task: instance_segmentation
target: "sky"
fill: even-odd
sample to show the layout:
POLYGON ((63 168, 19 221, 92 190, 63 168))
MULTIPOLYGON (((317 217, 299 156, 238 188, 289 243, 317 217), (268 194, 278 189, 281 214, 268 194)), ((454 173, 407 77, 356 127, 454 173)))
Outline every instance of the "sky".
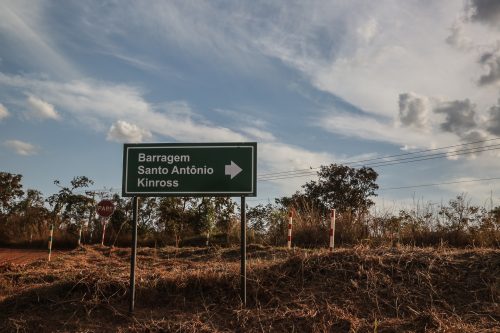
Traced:
POLYGON ((94 180, 93 189, 121 190, 123 143, 176 142, 258 142, 258 197, 248 199, 249 204, 273 202, 275 197, 292 194, 312 179, 318 166, 363 161, 379 173, 376 203, 380 207, 416 201, 445 202, 464 192, 473 202, 500 205, 500 65, 500 0, 433 0, 231 1, 46 1, 0 0, 0 171, 23 175, 23 187, 37 189, 47 196, 59 190, 53 183, 55 179, 66 185, 74 176, 86 176, 94 180), (427 154, 444 153, 416 162, 408 158, 425 149, 427 154), (381 166, 393 154, 392 165, 381 166), (303 174, 293 170, 310 170, 303 174))

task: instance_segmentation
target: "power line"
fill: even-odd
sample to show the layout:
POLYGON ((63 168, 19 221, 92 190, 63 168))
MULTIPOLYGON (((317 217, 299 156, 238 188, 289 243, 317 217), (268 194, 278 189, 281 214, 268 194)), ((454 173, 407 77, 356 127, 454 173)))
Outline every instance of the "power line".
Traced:
POLYGON ((397 164, 403 164, 407 163, 427 160, 439 158, 458 156, 471 154, 481 152, 496 150, 500 149, 500 144, 493 145, 477 148, 473 148, 461 150, 454 152, 448 152, 432 154, 409 158, 400 159, 392 161, 382 162, 371 164, 368 166, 374 167, 385 166, 397 164), (491 148, 496 147, 498 148, 491 148))
MULTIPOLYGON (((362 160, 354 162, 349 162, 347 163, 354 164, 371 161, 382 159, 397 157, 418 154, 440 150, 453 148, 465 146, 492 141, 500 140, 500 137, 496 137, 498 138, 495 138, 484 140, 475 141, 467 143, 447 146, 429 149, 422 150, 413 152, 404 153, 392 155, 384 156, 378 158, 374 158, 362 160)), ((466 148, 469 149, 480 148, 482 147, 472 147, 470 148, 466 148)))
MULTIPOLYGON (((458 156, 488 151, 500 150, 499 144, 477 147, 464 148, 453 152, 444 152, 415 156, 410 156, 440 150, 468 146, 475 144, 493 141, 500 140, 500 136, 492 139, 476 141, 463 144, 459 144, 430 149, 422 150, 414 152, 390 155, 380 157, 348 162, 344 162, 345 165, 360 166, 365 162, 374 161, 373 163, 364 164, 364 166, 371 167, 379 167, 403 164, 448 157, 458 156), (401 157, 403 156, 409 156, 409 157, 394 159, 396 157, 401 157), (394 160, 386 160, 391 158, 394 160)), ((267 181, 280 180, 313 176, 318 172, 314 170, 320 169, 320 167, 311 168, 261 174, 257 181, 267 181)), ((421 187, 439 185, 449 183, 437 183, 435 184, 426 184, 407 187, 400 187, 384 189, 380 190, 400 189, 416 187, 421 187)), ((110 193, 119 193, 121 189, 112 187, 92 191, 100 191, 110 193)), ((498 178, 492 178, 487 180, 495 180, 498 178)), ((456 182, 452 182, 448 184, 453 184, 456 182)), ((473 180, 476 181, 484 181, 482 180, 473 180)), ((470 182, 468 181, 460 181, 463 182, 470 182)))
MULTIPOLYGON (((366 159, 355 161, 346 161, 342 164, 357 164, 365 162, 380 160, 397 157, 404 156, 419 154, 434 151, 459 147, 466 146, 474 144, 482 143, 491 141, 500 140, 500 137, 484 140, 475 141, 467 143, 447 146, 442 147, 423 150, 412 152, 383 156, 375 158, 366 159)), ((260 177, 264 177, 284 174, 288 174, 304 172, 318 169, 321 167, 309 167, 311 168, 293 170, 276 172, 271 173, 267 173, 259 175, 260 177)), ((478 146, 474 148, 479 148, 478 146)))
MULTIPOLYGON (((480 182, 496 180, 500 180, 500 177, 493 177, 491 178, 486 178, 467 180, 455 180, 444 182, 437 183, 421 184, 412 185, 396 187, 380 188, 376 191, 383 191, 396 190, 413 188, 428 187, 434 186, 445 185, 464 183, 480 182)), ((271 202, 270 198, 263 199, 253 198, 248 198, 247 201, 258 202, 271 202)), ((105 190, 109 193, 115 192, 116 194, 118 191, 118 189, 111 188, 105 190)), ((101 191, 99 190, 92 190, 95 191, 101 191)))
MULTIPOLYGON (((500 148, 493 148, 491 149, 485 149, 463 152, 458 152, 453 154, 447 153, 442 153, 442 155, 429 157, 427 156, 423 156, 417 157, 411 160, 399 160, 389 161, 386 163, 381 162, 377 164, 368 164, 364 166, 371 167, 379 167, 410 163, 429 160, 447 157, 451 157, 456 156, 465 155, 473 153, 496 150, 500 149, 500 148)), ((305 171, 299 174, 299 173, 291 175, 285 175, 258 179, 258 181, 268 181, 275 180, 296 178, 303 177, 312 176, 316 174, 316 171, 308 170, 307 172, 305 171)))
POLYGON ((76 191, 74 191, 74 193, 79 194, 85 194, 89 193, 91 194, 93 193, 102 195, 114 193, 121 193, 121 187, 109 187, 111 188, 93 189, 83 189, 76 191))
MULTIPOLYGON (((499 150, 500 143, 495 145, 493 145, 482 147, 470 148, 450 153, 451 152, 447 152, 410 157, 400 159, 396 159, 391 161, 383 161, 375 163, 363 165, 369 167, 380 167, 393 165, 404 164, 435 159, 449 157, 472 154, 475 153, 488 151, 499 150)), ((259 181, 267 181, 285 179, 304 177, 315 175, 317 172, 312 169, 305 169, 308 171, 303 171, 288 175, 282 175, 263 177, 264 179, 260 178, 259 181)), ((357 163, 345 163, 348 165, 354 165, 357 163)))
MULTIPOLYGON (((468 144, 456 145, 424 150, 416 152, 385 156, 377 158, 368 159, 357 161, 349 162, 345 162, 342 164, 351 165, 360 164, 360 163, 369 161, 382 160, 392 157, 420 154, 426 152, 440 150, 449 148, 469 145, 475 143, 490 141, 500 139, 499 137, 495 139, 486 140, 480 141, 472 142, 468 144)), ((307 169, 303 169, 288 171, 277 172, 270 174, 264 174, 259 178, 274 178, 274 174, 277 177, 281 176, 282 173, 284 176, 289 174, 292 175, 292 174, 297 175, 305 173, 309 174, 312 170, 316 170, 321 167, 317 167, 313 168, 311 167, 307 169)), ((398 161, 403 159, 397 159, 392 161, 382 161, 378 163, 394 162, 398 161)), ((433 154, 429 155, 410 157, 414 159, 417 158, 421 158, 426 156, 430 156, 433 154)), ((467 149, 479 149, 485 147, 473 147, 467 149)), ((449 156, 450 152, 437 153, 440 154, 445 154, 449 156)), ((496 145, 485 146, 488 147, 492 147, 496 145)), ((368 165, 374 165, 376 164, 366 164, 368 165)), ((410 159, 409 157, 405 159, 410 159)))
POLYGON ((438 183, 423 184, 406 186, 396 187, 378 189, 378 191, 396 190, 403 189, 413 188, 426 187, 443 185, 454 184, 463 183, 478 182, 496 180, 500 180, 500 177, 492 177, 494 178, 473 179, 474 180, 453 181, 444 182, 438 183))
MULTIPOLYGON (((376 191, 384 191, 395 190, 415 188, 426 187, 445 185, 454 184, 464 183, 481 182, 487 181, 500 180, 500 177, 493 177, 491 178, 487 178, 467 180, 454 180, 443 182, 438 183, 420 184, 404 186, 396 187, 382 188, 380 188, 376 191)), ((248 201, 257 202, 270 202, 269 198, 266 199, 250 198, 249 197, 248 201)))

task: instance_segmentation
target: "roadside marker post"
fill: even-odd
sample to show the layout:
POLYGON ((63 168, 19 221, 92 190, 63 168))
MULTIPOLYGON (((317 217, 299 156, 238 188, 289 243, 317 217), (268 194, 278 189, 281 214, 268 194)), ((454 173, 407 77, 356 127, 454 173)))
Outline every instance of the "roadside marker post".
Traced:
POLYGON ((77 245, 80 246, 81 244, 82 235, 83 223, 80 223, 79 232, 78 241, 77 245))
POLYGON ((335 225, 336 211, 337 210, 333 209, 331 211, 331 220, 329 233, 330 239, 329 248, 331 252, 334 248, 334 243, 335 225))
POLYGON ((294 211, 292 208, 289 213, 288 233, 287 240, 287 248, 290 249, 291 249, 292 235, 292 225, 294 213, 294 211))
POLYGON ((53 236, 54 226, 52 223, 50 226, 49 236, 48 245, 48 260, 50 263, 51 259, 51 254, 52 248, 53 236))
POLYGON ((246 223, 245 196, 257 196, 257 142, 242 142, 240 143, 163 143, 141 144, 124 144, 122 186, 122 197, 133 197, 133 216, 131 266, 130 283, 130 314, 133 314, 135 303, 135 276, 137 240, 138 197, 162 197, 166 196, 177 197, 241 197, 241 302, 246 306, 246 223))

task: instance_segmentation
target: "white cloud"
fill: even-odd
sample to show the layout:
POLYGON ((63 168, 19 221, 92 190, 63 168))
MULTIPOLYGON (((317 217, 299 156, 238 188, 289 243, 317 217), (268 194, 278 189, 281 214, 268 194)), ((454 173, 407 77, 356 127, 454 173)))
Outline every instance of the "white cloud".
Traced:
POLYGON ((329 152, 319 151, 312 151, 298 146, 286 144, 279 142, 264 142, 258 144, 259 174, 263 181, 258 183, 266 188, 270 184, 278 185, 282 192, 276 194, 281 196, 293 194, 295 191, 300 190, 302 185, 311 180, 317 179, 317 172, 319 167, 323 165, 329 165, 333 163, 340 164, 350 161, 352 162, 374 158, 376 155, 372 153, 368 154, 341 156, 329 152))
POLYGON ((458 20, 456 16, 463 14, 463 3, 452 0, 426 3, 389 0, 376 1, 360 0, 345 2, 329 2, 312 0, 305 3, 301 1, 278 2, 271 4, 267 2, 238 2, 223 7, 210 3, 153 3, 154 10, 137 2, 107 13, 112 16, 119 15, 128 19, 103 20, 93 16, 86 18, 104 26, 106 31, 125 34, 140 26, 142 31, 163 45, 173 45, 196 54, 201 50, 204 57, 217 58, 232 65, 239 64, 241 68, 259 67, 262 74, 267 58, 274 58, 303 74, 317 88, 337 96, 369 113, 390 117, 397 115, 399 94, 413 90, 425 96, 435 96, 448 100, 462 100, 469 97, 482 111, 496 102, 497 94, 478 87, 474 80, 481 75, 477 52, 458 52, 448 44, 469 50, 469 41, 474 40, 475 46, 491 44, 493 37, 485 27, 471 27, 458 20))
MULTIPOLYGON (((117 53, 117 48, 112 36, 134 34, 137 29, 163 47, 174 46, 193 55, 202 50, 203 57, 218 57, 225 62, 248 68, 265 65, 265 57, 275 58, 304 74, 315 87, 341 97, 368 112, 391 117, 396 113, 399 94, 406 91, 415 91, 428 96, 441 96, 449 100, 469 98, 482 110, 496 101, 496 95, 477 88, 473 78, 479 76, 480 69, 477 63, 477 55, 470 53, 457 54, 456 50, 449 48, 445 41, 450 35, 449 27, 457 22, 456 16, 463 11, 463 4, 452 0, 428 3, 424 6, 421 2, 403 2, 392 0, 377 1, 359 0, 347 2, 328 2, 312 0, 306 3, 299 1, 270 3, 258 1, 249 3, 241 2, 221 7, 214 3, 170 2, 153 2, 147 5, 132 1, 126 5, 102 7, 100 11, 93 10, 91 2, 76 6, 83 17, 80 23, 86 35, 94 35, 100 40, 99 45, 111 45, 109 50, 102 52, 117 53)), ((480 29, 464 30, 462 25, 455 29, 455 39, 470 34, 467 38, 480 44, 491 40, 491 35, 480 29)), ((29 11, 10 1, 6 17, 14 16, 22 18, 24 23, 32 16, 36 19, 43 8, 29 11)), ((39 32, 36 39, 42 41, 48 39, 39 32)))
MULTIPOLYGON (((213 124, 200 117, 195 117, 192 113, 188 113, 182 110, 178 110, 178 104, 168 106, 160 112, 151 112, 149 116, 141 122, 152 131, 161 135, 173 138, 179 141, 190 142, 205 142, 228 141, 248 141, 247 137, 229 128, 213 124)), ((180 107, 185 109, 185 104, 180 107)))
POLYGON ((495 180, 490 178, 498 178, 498 150, 496 154, 481 154, 479 159, 464 160, 460 160, 460 162, 456 163, 454 168, 449 170, 443 180, 444 183, 446 180, 459 181, 467 181, 476 179, 492 179, 488 181, 474 182, 468 182, 452 184, 444 184, 438 187, 444 190, 449 191, 450 195, 446 197, 448 198, 464 192, 469 194, 469 197, 474 199, 474 201, 480 204, 487 202, 489 208, 489 201, 491 193, 493 192, 494 207, 499 205, 499 197, 500 193, 498 189, 500 184, 500 180, 495 180))
POLYGON ((23 141, 17 140, 8 140, 4 142, 4 146, 5 146, 11 149, 15 152, 20 155, 26 156, 33 155, 37 153, 37 148, 33 145, 29 143, 23 141))
POLYGON ((275 141, 276 139, 274 135, 271 132, 267 131, 254 127, 243 127, 245 128, 241 128, 241 131, 248 135, 252 140, 263 141, 275 141))
MULTIPOLYGON (((449 27, 455 24, 454 39, 448 42, 458 43, 464 37, 479 43, 491 42, 491 37, 481 28, 470 29, 455 18, 463 11, 463 4, 453 1, 432 2, 424 6, 418 2, 402 2, 391 0, 376 2, 361 0, 349 2, 327 2, 314 0, 310 2, 294 1, 270 4, 258 1, 249 4, 244 2, 222 7, 212 3, 168 2, 154 2, 146 6, 139 2, 130 2, 125 6, 109 6, 97 12, 88 4, 78 5, 79 12, 83 15, 82 22, 87 22, 83 33, 97 35, 101 45, 111 45, 105 53, 117 53, 117 48, 112 36, 133 34, 136 28, 163 47, 175 46, 192 54, 202 51, 204 57, 217 58, 242 67, 265 66, 265 57, 276 58, 305 75, 315 87, 338 96, 370 113, 391 117, 398 113, 398 98, 401 93, 413 90, 427 96, 440 96, 448 100, 462 100, 468 97, 482 110, 496 102, 497 95, 478 88, 474 79, 480 75, 476 53, 458 53, 445 42, 450 35, 449 27), (99 29, 99 35, 92 29, 99 29)), ((126 99, 142 103, 138 90, 115 86, 111 90, 128 95, 126 99)), ((29 17, 21 7, 11 4, 8 9, 22 18, 29 17)), ((220 128, 213 134, 224 137, 234 136, 220 128)), ((189 133, 190 120, 185 125, 189 133)), ((67 89, 77 88, 68 84, 67 89)))
MULTIPOLYGON (((153 53, 141 53, 133 42, 138 37, 151 41, 159 51, 173 49, 197 61, 224 64, 232 71, 235 65, 253 75, 269 75, 264 69, 273 66, 278 61, 303 75, 314 87, 332 94, 365 111, 365 115, 334 112, 317 119, 318 125, 326 131, 351 137, 417 148, 456 144, 457 135, 439 131, 438 115, 427 113, 427 105, 406 101, 397 122, 399 94, 415 91, 414 97, 449 101, 469 99, 476 107, 478 120, 486 115, 499 96, 494 86, 478 87, 476 80, 486 73, 481 70, 476 46, 491 44, 496 35, 486 28, 466 24, 452 26, 463 9, 463 1, 447 0, 440 1, 356 0, 349 1, 297 0, 271 3, 263 0, 234 2, 221 6, 218 2, 166 1, 111 3, 96 10, 94 1, 73 3, 71 9, 79 14, 74 23, 78 26, 79 40, 56 40, 63 37, 51 24, 45 2, 6 1, 0 12, 0 34, 5 47, 2 51, 3 62, 18 64, 24 73, 40 73, 56 80, 0 74, 0 86, 17 88, 39 100, 31 105, 41 117, 74 119, 114 141, 144 141, 151 137, 189 142, 202 141, 259 141, 259 158, 263 170, 269 172, 312 167, 338 160, 331 154, 282 143, 270 132, 261 117, 232 126, 213 122, 197 113, 187 102, 178 101, 157 105, 147 101, 142 87, 81 78, 71 61, 56 46, 64 45, 70 53, 78 47, 88 47, 88 51, 113 56, 146 71, 160 70, 164 62, 153 53), (132 43, 120 44, 123 36, 132 43), (412 124, 413 128, 403 127, 403 123, 412 124), (104 48, 95 51, 96 44, 104 48)), ((291 187, 301 179, 284 181, 291 187)), ((496 64, 487 62, 487 69, 496 64)))
MULTIPOLYGON (((23 89, 31 95, 44 96, 44 101, 37 106, 47 112, 54 106, 71 114, 77 119, 85 124, 92 125, 105 122, 112 123, 121 120, 136 125, 153 133, 183 141, 246 141, 247 137, 228 128, 212 124, 195 114, 186 102, 178 102, 168 103, 158 106, 153 106, 144 99, 140 88, 123 84, 116 84, 93 80, 82 80, 67 82, 60 82, 22 76, 10 76, 0 72, 0 85, 23 89)), ((105 132, 110 127, 103 126, 94 129, 105 132)))
POLYGON ((227 119, 229 119, 234 122, 247 124, 252 127, 257 128, 264 128, 267 124, 262 118, 253 116, 255 110, 251 110, 251 111, 243 109, 244 110, 233 110, 221 109, 217 108, 212 110, 222 115, 227 119))
POLYGON ((360 25, 357 29, 357 31, 360 36, 365 42, 369 42, 373 40, 376 35, 378 31, 378 24, 376 19, 372 18, 371 18, 365 23, 360 25))
POLYGON ((28 117, 34 117, 40 119, 49 119, 60 120, 60 116, 55 109, 53 105, 35 96, 29 95, 27 99, 27 103, 30 108, 33 111, 28 114, 28 117))
POLYGON ((328 114, 316 120, 316 125, 329 132, 339 134, 348 137, 359 138, 370 141, 374 141, 390 143, 402 147, 408 146, 422 148, 431 146, 438 143, 442 146, 455 142, 456 140, 454 136, 442 133, 434 133, 431 135, 425 132, 412 130, 398 125, 398 123, 386 118, 377 118, 367 115, 357 115, 346 113, 339 113, 338 112, 328 114))
MULTIPOLYGON (((454 145, 459 141, 465 143, 477 142, 494 139, 497 127, 498 105, 493 106, 486 110, 482 110, 481 114, 474 103, 467 99, 461 100, 447 100, 410 93, 400 94, 399 113, 396 117, 383 117, 366 114, 356 114, 338 111, 334 109, 325 112, 323 116, 316 119, 313 125, 320 127, 329 132, 353 138, 359 138, 369 141, 375 141, 388 143, 400 146, 402 150, 431 148, 454 145)), ((454 155, 457 149, 451 149, 449 159, 460 159, 454 155)), ((468 154, 467 158, 477 158, 475 154, 468 154)), ((487 143, 478 144, 476 149, 487 143)), ((495 154, 489 151, 488 155, 495 154)))
POLYGON ((403 93, 399 95, 399 119, 404 126, 414 127, 418 129, 424 129, 424 130, 428 128, 429 114, 431 110, 430 106, 430 102, 428 98, 424 96, 418 96, 417 94, 411 93, 403 93))
POLYGON ((260 159, 264 161, 263 165, 265 172, 271 172, 287 170, 292 170, 308 168, 314 168, 320 165, 333 163, 336 159, 333 154, 324 152, 315 152, 296 146, 276 142, 266 143, 268 142, 259 144, 259 149, 258 154, 260 159))
POLYGON ((493 204, 496 205, 498 201, 498 197, 500 194, 497 189, 500 180, 491 178, 499 178, 497 177, 469 177, 465 176, 456 178, 450 179, 451 184, 445 184, 439 185, 439 188, 450 193, 449 199, 455 198, 457 195, 465 193, 468 199, 471 199, 473 204, 489 208, 490 206, 490 199, 493 199, 493 204), (476 181, 479 179, 487 179, 483 181, 476 181))
POLYGON ((2 36, 2 58, 14 64, 22 64, 24 71, 30 71, 50 73, 54 77, 64 78, 79 77, 78 72, 71 63, 56 46, 57 43, 51 37, 50 28, 45 17, 47 1, 39 1, 35 2, 23 0, 7 0, 2 2, 2 10, 0 10, 0 33, 2 36))
POLYGON ((478 82, 480 86, 494 85, 500 83, 500 52, 498 49, 493 52, 488 52, 482 55, 479 62, 486 68, 487 72, 486 74, 481 75, 478 82))
POLYGON ((465 33, 465 26, 463 20, 457 20, 452 26, 449 30, 450 30, 450 34, 445 40, 448 44, 458 49, 458 50, 469 51, 473 49, 474 45, 472 41, 465 33))
POLYGON ((144 8, 134 8, 133 12, 150 24, 160 27, 166 34, 165 41, 174 42, 187 48, 211 50, 211 55, 220 55, 234 63, 246 57, 260 55, 278 59, 290 67, 304 74, 316 88, 338 96, 370 113, 391 117, 398 112, 398 99, 400 92, 415 91, 428 96, 440 96, 449 100, 460 100, 469 98, 478 104, 478 109, 484 109, 496 101, 496 94, 479 89, 473 79, 480 75, 481 69, 476 60, 478 55, 473 52, 458 53, 445 42, 464 48, 469 41, 474 40, 478 45, 492 42, 492 35, 483 27, 465 28, 455 17, 463 12, 463 4, 456 1, 427 2, 425 6, 420 2, 404 2, 388 0, 374 2, 361 0, 352 2, 292 1, 285 3, 264 4, 257 1, 249 5, 242 3, 224 8, 208 4, 200 6, 155 3, 156 10, 146 13, 144 8), (272 16, 272 20, 262 15, 264 6, 266 15, 272 16))
MULTIPOLYGON (((43 101, 49 105, 48 109, 55 106, 59 111, 68 113, 84 123, 92 123, 92 120, 111 120, 111 122, 122 119, 129 116, 140 118, 150 112, 151 106, 142 97, 142 93, 139 88, 122 84, 117 84, 109 83, 93 80, 79 80, 63 82, 61 81, 54 81, 26 76, 14 75, 7 75, 0 72, 0 86, 4 86, 26 91, 28 95, 35 96, 43 96, 43 101)), ((108 129, 109 125, 95 129, 103 131, 108 129)))
POLYGON ((261 165, 261 169, 258 174, 265 174, 284 171, 285 170, 311 170, 310 174, 304 177, 296 177, 292 178, 271 180, 271 182, 279 185, 282 190, 288 194, 292 193, 299 189, 302 184, 309 180, 316 178, 316 173, 310 168, 316 168, 321 165, 331 164, 339 160, 333 154, 324 152, 314 152, 297 146, 289 145, 277 142, 261 143, 258 146, 258 157, 261 165))
MULTIPOLYGON (((259 162, 263 172, 280 171, 319 165, 334 162, 333 154, 313 151, 280 142, 271 133, 255 126, 263 125, 261 121, 237 130, 214 124, 194 112, 188 103, 181 101, 152 105, 143 98, 141 88, 92 80, 83 80, 67 82, 59 82, 21 76, 10 76, 0 72, 0 86, 16 87, 31 94, 43 96, 47 103, 51 103, 61 112, 65 112, 85 124, 100 132, 106 132, 108 140, 134 142, 140 142, 155 137, 183 142, 241 142, 255 140, 259 140, 259 162)), ((302 184, 303 179, 295 179, 278 183, 290 190, 302 184)))
POLYGON ((1 103, 0 104, 0 120, 9 116, 9 113, 6 107, 1 103))
MULTIPOLYGON (((259 126, 246 126, 237 130, 211 123, 195 112, 187 102, 178 101, 156 105, 150 104, 144 99, 142 90, 138 87, 92 80, 83 80, 67 82, 52 81, 20 76, 11 76, 0 73, 0 86, 16 87, 33 95, 41 96, 60 111, 73 116, 84 124, 102 124, 93 128, 107 134, 108 140, 135 142, 141 142, 154 136, 158 138, 186 142, 246 141, 255 140, 259 141, 259 173, 263 173, 312 168, 331 163, 341 163, 344 159, 327 152, 311 150, 281 142, 270 133, 259 126)), ((386 118, 332 112, 319 119, 316 124, 327 131, 351 137, 360 138, 372 141, 389 142, 399 146, 426 147, 450 145, 457 142, 453 134, 434 132, 430 135, 420 131, 413 131, 404 128, 396 121, 386 118)), ((316 177, 313 171, 310 176, 275 181, 270 182, 282 190, 276 195, 291 194, 307 181, 316 177)), ((30 147, 25 147, 25 153, 30 152, 30 147)))
POLYGON ((123 142, 134 143, 139 143, 143 141, 152 137, 151 133, 149 131, 142 129, 136 125, 129 123, 125 121, 119 120, 110 127, 108 132, 107 139, 111 141, 123 142))

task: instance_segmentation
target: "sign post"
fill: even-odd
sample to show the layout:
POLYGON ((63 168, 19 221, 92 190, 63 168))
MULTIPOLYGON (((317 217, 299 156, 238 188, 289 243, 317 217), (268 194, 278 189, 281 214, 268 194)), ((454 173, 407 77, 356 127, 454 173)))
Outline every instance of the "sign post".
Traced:
POLYGON ((137 231, 138 209, 138 197, 133 197, 132 200, 133 215, 132 238, 131 262, 130 285, 130 297, 129 312, 132 313, 134 312, 135 304, 135 269, 136 265, 137 245, 137 231))
POLYGON ((134 209, 134 219, 131 262, 130 289, 130 312, 133 313, 135 298, 135 268, 136 264, 138 197, 183 196, 194 196, 241 197, 241 298, 244 305, 246 304, 246 229, 245 196, 256 196, 257 174, 257 143, 253 142, 246 143, 177 143, 125 144, 123 158, 122 197, 133 197, 134 209))
POLYGON ((106 218, 101 218, 100 221, 101 219, 101 224, 103 229, 102 232, 101 245, 104 246, 105 235, 107 220, 106 218))
POLYGON ((109 218, 113 213, 115 208, 114 203, 110 200, 101 200, 97 205, 96 211, 99 216, 105 218, 109 218))
POLYGON ((240 241, 241 261, 240 268, 241 272, 240 281, 240 292, 241 300, 244 306, 246 306, 246 207, 245 198, 243 195, 241 198, 241 209, 240 207, 241 215, 241 237, 240 241))
POLYGON ((256 143, 222 143, 218 144, 124 144, 123 178, 122 197, 138 196, 150 197, 155 196, 256 196, 256 143))
POLYGON ((97 210, 96 208, 97 214, 102 218, 100 219, 102 226, 103 229, 102 234, 101 245, 104 245, 105 233, 107 220, 113 213, 115 208, 114 203, 110 200, 101 200, 97 205, 97 210))

